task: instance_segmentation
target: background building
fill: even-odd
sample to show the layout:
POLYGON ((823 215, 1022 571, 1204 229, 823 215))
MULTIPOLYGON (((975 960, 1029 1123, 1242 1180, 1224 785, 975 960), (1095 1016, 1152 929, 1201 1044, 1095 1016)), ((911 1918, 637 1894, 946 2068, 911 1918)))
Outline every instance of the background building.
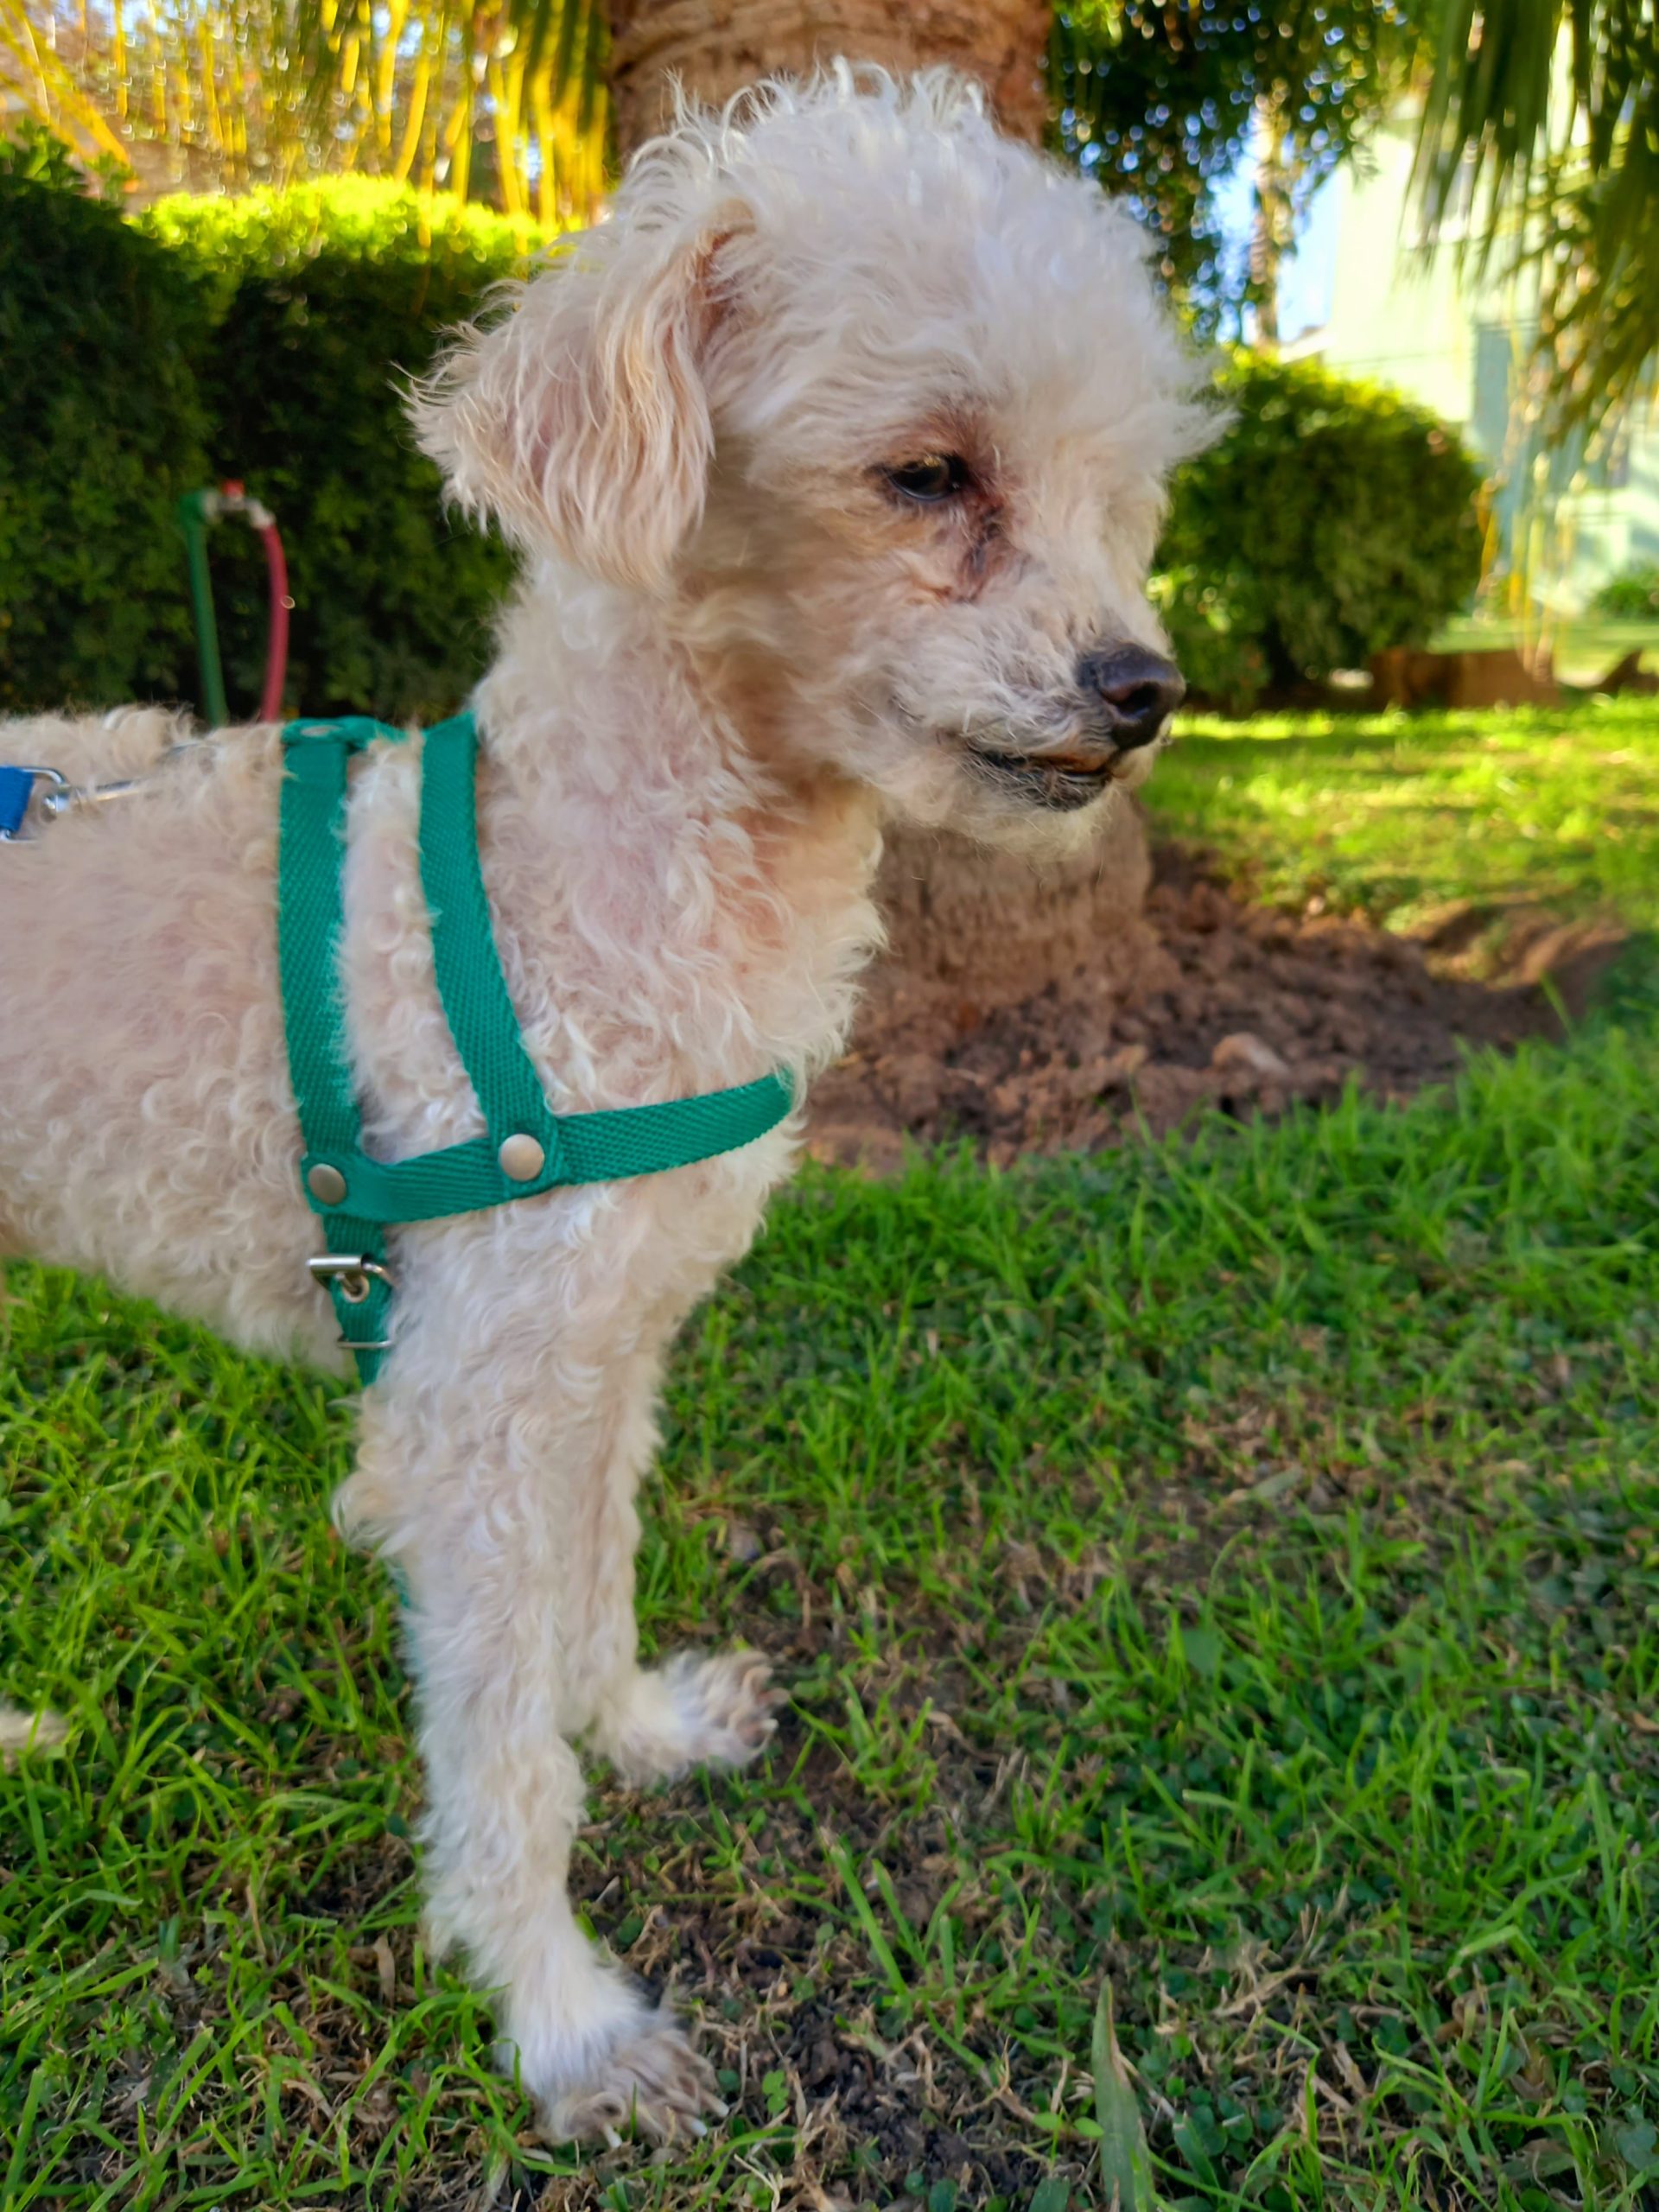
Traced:
POLYGON ((1281 322, 1286 358, 1318 358, 1333 369, 1390 384, 1427 404, 1460 429, 1491 474, 1494 532, 1492 573, 1497 580, 1529 560, 1537 589, 1562 612, 1580 610, 1605 582, 1637 565, 1659 562, 1659 420, 1646 411, 1626 421, 1586 455, 1582 442, 1549 446, 1529 423, 1525 399, 1528 350, 1535 322, 1522 287, 1459 264, 1463 211, 1456 210, 1433 246, 1417 226, 1408 190, 1417 123, 1404 114, 1376 133, 1358 167, 1340 169, 1314 199, 1285 282, 1281 322), (1522 538, 1524 493, 1548 475, 1559 498, 1549 541, 1522 538))

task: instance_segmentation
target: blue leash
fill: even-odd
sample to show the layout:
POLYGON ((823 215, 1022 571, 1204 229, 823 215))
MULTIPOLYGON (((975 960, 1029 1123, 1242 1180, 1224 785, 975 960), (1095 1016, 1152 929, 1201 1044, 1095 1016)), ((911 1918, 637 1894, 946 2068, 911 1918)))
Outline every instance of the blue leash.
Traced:
POLYGON ((16 838, 21 828, 31 798, 36 772, 24 767, 0 766, 0 840, 10 841, 16 838))

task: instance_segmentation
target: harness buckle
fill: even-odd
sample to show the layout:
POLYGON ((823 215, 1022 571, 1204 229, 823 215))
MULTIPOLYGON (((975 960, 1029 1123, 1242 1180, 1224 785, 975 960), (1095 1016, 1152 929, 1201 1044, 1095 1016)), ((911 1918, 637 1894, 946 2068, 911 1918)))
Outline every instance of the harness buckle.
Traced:
MULTIPOLYGON (((390 1292, 397 1287, 394 1274, 382 1263, 365 1255, 327 1254, 309 1257, 306 1265, 314 1282, 337 1292, 348 1305, 359 1306, 368 1299, 373 1281, 381 1281, 390 1292)), ((357 1352, 390 1350, 390 1338, 371 1343, 354 1340, 342 1334, 337 1341, 344 1347, 357 1352)))

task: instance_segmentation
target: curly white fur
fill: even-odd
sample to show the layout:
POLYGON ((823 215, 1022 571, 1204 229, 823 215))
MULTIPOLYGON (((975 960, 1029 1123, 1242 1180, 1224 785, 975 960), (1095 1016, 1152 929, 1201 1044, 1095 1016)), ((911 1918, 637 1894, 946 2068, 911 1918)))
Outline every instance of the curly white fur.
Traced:
MULTIPOLYGON (((1096 741, 1077 669, 1086 648, 1159 639, 1142 592, 1168 466, 1204 436, 1189 365, 1147 280, 1133 226, 1092 188, 995 135, 969 89, 938 74, 903 84, 842 70, 806 86, 769 86, 719 117, 689 111, 629 169, 611 220, 569 246, 412 402, 418 433, 462 502, 501 521, 526 550, 526 575, 481 690, 480 846, 499 937, 522 1029, 556 1109, 619 1106, 740 1084, 780 1065, 805 1078, 838 1049, 879 925, 868 897, 884 809, 1042 851, 1086 836, 1114 795, 1058 816, 985 771, 985 753, 1042 758, 1096 741), (973 495, 924 506, 896 492, 888 471, 947 449, 971 467, 973 495)), ((432 1920, 498 1995, 503 2037, 552 2132, 691 2127, 712 2088, 682 2029, 588 1946, 565 1897, 584 1734, 635 1776, 754 1754, 772 1727, 763 1669, 730 1657, 639 1670, 632 1604, 636 1484, 652 1451, 658 1373, 673 1330, 753 1235, 795 1147, 786 1131, 674 1175, 565 1192, 399 1233, 394 1348, 363 1404, 359 1465, 337 1507, 405 1576, 430 1797, 424 1830, 432 1920)), ((9 946, 0 1033, 0 1244, 107 1272, 254 1346, 341 1366, 327 1306, 304 1268, 317 1229, 301 1196, 277 988, 273 893, 279 747, 269 728, 170 761, 135 798, 0 852, 0 934, 9 946)), ((395 1159, 482 1133, 437 1001, 415 850, 418 746, 378 748, 354 774, 342 963, 348 1025, 371 1147, 395 1159)), ((105 779, 154 764, 178 732, 169 716, 137 709, 100 721, 45 718, 0 731, 0 754, 105 779)))

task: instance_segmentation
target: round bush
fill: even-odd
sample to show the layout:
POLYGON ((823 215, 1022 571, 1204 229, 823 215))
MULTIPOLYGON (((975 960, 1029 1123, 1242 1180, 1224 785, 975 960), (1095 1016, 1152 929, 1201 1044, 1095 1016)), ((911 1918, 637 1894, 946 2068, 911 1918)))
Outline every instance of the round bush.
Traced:
POLYGON ((1421 643, 1471 599, 1480 575, 1479 469, 1452 431, 1429 411, 1387 390, 1339 377, 1312 364, 1283 363, 1237 352, 1219 380, 1232 420, 1217 445, 1179 472, 1160 550, 1155 592, 1192 690, 1217 703, 1243 709, 1268 689, 1282 695, 1342 668, 1360 668, 1387 646, 1421 643))
POLYGON ((1592 610, 1601 616, 1618 620, 1650 620, 1659 617, 1659 563, 1649 562, 1637 564, 1604 583, 1592 600, 1592 610))

